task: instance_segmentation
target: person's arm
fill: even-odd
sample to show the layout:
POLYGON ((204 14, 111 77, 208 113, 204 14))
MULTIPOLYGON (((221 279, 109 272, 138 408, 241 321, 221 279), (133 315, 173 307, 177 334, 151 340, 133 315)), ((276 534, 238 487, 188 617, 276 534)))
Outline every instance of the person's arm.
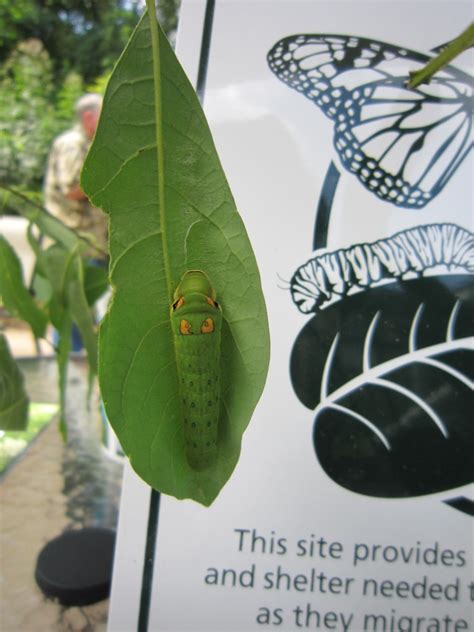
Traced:
POLYGON ((61 141, 57 148, 55 164, 56 183, 66 200, 81 202, 88 199, 82 190, 79 183, 81 170, 87 150, 83 142, 81 137, 76 130, 71 130, 70 132, 60 137, 61 141))
POLYGON ((77 201, 82 201, 88 199, 84 192, 82 190, 79 184, 74 184, 65 195, 66 198, 70 200, 77 201))

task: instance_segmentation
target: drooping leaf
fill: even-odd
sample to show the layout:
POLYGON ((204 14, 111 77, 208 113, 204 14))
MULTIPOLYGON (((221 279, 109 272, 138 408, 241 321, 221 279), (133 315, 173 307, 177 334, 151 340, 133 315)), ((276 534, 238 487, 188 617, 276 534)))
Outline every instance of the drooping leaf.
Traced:
POLYGON ((110 310, 100 329, 99 377, 107 414, 135 471, 150 485, 163 492, 209 505, 229 478, 239 457, 242 436, 263 389, 269 361, 269 338, 266 312, 256 261, 223 172, 204 114, 194 91, 155 20, 143 17, 109 81, 97 134, 83 170, 82 186, 94 203, 110 214, 111 281, 114 292, 110 310), (169 314, 173 293, 185 271, 194 269, 206 271, 216 292, 224 318, 221 348, 221 400, 217 462, 202 472, 194 471, 186 461, 175 352, 169 314))
POLYGON ((59 330, 62 328, 62 320, 66 311, 79 329, 88 357, 91 374, 96 374, 97 353, 96 335, 91 311, 85 294, 83 264, 77 253, 68 252, 59 246, 51 246, 41 257, 41 264, 53 289, 54 299, 52 303, 52 321, 59 330))
POLYGON ((0 429, 5 431, 8 430, 23 430, 27 427, 29 399, 24 388, 24 378, 14 359, 11 354, 7 341, 4 335, 0 333, 0 429))
POLYGON ((314 442, 317 458, 328 475, 345 488, 371 496, 402 497, 434 493, 474 482, 474 425, 473 420, 474 352, 472 346, 474 327, 474 301, 472 275, 441 275, 408 281, 399 281, 350 296, 320 312, 300 332, 292 353, 291 374, 295 390, 301 401, 316 412, 314 427, 314 442))
POLYGON ((60 398, 59 428, 64 441, 67 441, 68 435, 66 413, 66 392, 68 364, 71 347, 72 325, 72 321, 69 313, 65 310, 59 324, 58 335, 59 336, 56 348, 56 354, 58 370, 59 390, 60 398))
POLYGON ((84 285, 84 277, 82 260, 76 256, 73 263, 68 283, 67 295, 69 308, 73 320, 80 332, 83 344, 86 350, 89 367, 89 381, 92 385, 92 380, 97 372, 97 336, 91 311, 85 292, 84 285))
POLYGON ((47 306, 52 297, 52 286, 43 269, 41 263, 43 256, 43 250, 41 246, 41 236, 36 236, 36 227, 32 222, 28 225, 27 234, 28 242, 35 255, 36 259, 31 280, 31 287, 36 300, 43 306, 47 306))
POLYGON ((74 251, 69 252, 59 245, 53 245, 41 254, 38 262, 45 279, 44 285, 50 288, 50 296, 48 307, 51 321, 58 332, 58 343, 56 349, 58 364, 60 393, 61 429, 65 435, 65 392, 67 377, 67 365, 71 344, 72 325, 75 324, 79 330, 83 344, 86 350, 89 368, 89 379, 90 385, 97 372, 97 336, 90 308, 85 294, 84 285, 83 263, 78 253, 74 251))
POLYGON ((37 226, 42 233, 50 237, 56 242, 62 245, 68 250, 73 250, 83 253, 92 247, 97 250, 96 246, 83 236, 81 236, 51 214, 32 199, 18 191, 8 188, 0 183, 0 207, 12 195, 20 199, 21 203, 15 208, 21 216, 37 226))
POLYGON ((29 324, 36 338, 42 337, 45 331, 47 320, 45 315, 35 302, 24 283, 21 264, 14 250, 4 237, 0 236, 0 294, 6 307, 14 314, 18 316, 29 324))
POLYGON ((32 287, 34 294, 36 298, 41 304, 45 305, 49 304, 52 298, 52 288, 51 284, 46 277, 39 273, 37 268, 36 268, 33 275, 32 282, 32 287))

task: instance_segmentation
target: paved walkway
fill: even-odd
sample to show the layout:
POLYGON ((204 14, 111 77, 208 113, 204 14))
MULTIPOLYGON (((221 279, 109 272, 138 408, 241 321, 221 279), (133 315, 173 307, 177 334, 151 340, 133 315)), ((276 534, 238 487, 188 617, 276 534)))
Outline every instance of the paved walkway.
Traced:
MULTIPOLYGON (((56 418, 47 426, 0 480, 0 632, 106 632, 108 601, 81 608, 65 608, 43 596, 34 579, 34 572, 37 556, 46 543, 66 529, 84 526, 102 526, 114 528, 116 524, 121 480, 121 464, 109 458, 100 443, 101 421, 98 412, 98 399, 97 392, 89 412, 86 405, 86 368, 83 360, 72 360, 69 373, 67 418, 70 425, 68 442, 64 444, 59 433, 56 418)), ((33 401, 49 401, 57 396, 54 359, 19 361, 25 374, 27 389, 33 401)), ((24 332, 17 330, 8 337, 15 356, 35 351, 34 344, 24 332)))
POLYGON ((45 599, 34 579, 35 564, 39 552, 47 542, 68 527, 67 498, 63 493, 64 483, 62 468, 64 445, 57 429, 57 424, 53 421, 41 434, 20 461, 13 466, 0 484, 0 561, 2 582, 0 587, 1 603, 0 628, 3 632, 23 631, 46 632, 81 631, 98 632, 106 629, 108 601, 84 608, 64 608, 52 601, 45 599))

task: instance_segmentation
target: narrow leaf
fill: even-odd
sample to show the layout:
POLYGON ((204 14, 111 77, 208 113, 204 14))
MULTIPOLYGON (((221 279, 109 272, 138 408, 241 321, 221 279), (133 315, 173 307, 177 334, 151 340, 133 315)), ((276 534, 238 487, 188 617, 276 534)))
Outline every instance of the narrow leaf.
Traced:
POLYGON ((59 340, 56 350, 58 363, 60 390, 61 416, 61 428, 65 434, 65 394, 67 371, 67 363, 70 350, 70 341, 73 322, 77 325, 87 354, 89 369, 89 380, 90 386, 97 371, 97 337, 90 307, 87 300, 84 288, 84 278, 82 261, 77 251, 69 252, 59 245, 54 245, 40 255, 39 264, 46 277, 51 292, 51 296, 48 305, 51 320, 59 335, 59 340))
POLYGON ((84 287, 84 277, 82 260, 78 254, 73 252, 67 252, 59 246, 53 246, 44 252, 40 262, 53 289, 54 299, 51 303, 51 318, 57 329, 61 329, 65 312, 67 312, 70 318, 78 327, 87 353, 91 377, 97 373, 97 337, 90 307, 87 300, 84 287))
POLYGON ((181 498, 192 498, 208 506, 229 478, 239 458, 241 439, 265 384, 269 358, 269 338, 266 311, 255 257, 225 178, 203 111, 194 91, 155 19, 143 16, 108 83, 99 127, 83 170, 82 185, 94 203, 110 214, 111 281, 114 292, 110 310, 100 329, 99 377, 107 414, 136 472, 154 488, 181 498), (176 287, 186 270, 203 270, 208 276, 222 310, 223 320, 220 359, 220 413, 218 421, 218 456, 215 463, 202 471, 193 470, 186 459, 182 408, 173 335, 170 322, 170 307, 176 287))
POLYGON ((4 237, 0 236, 0 294, 7 309, 18 316, 29 324, 36 338, 41 338, 44 334, 47 322, 46 316, 36 304, 29 292, 24 283, 21 264, 14 250, 4 237))
POLYGON ((90 383, 97 372, 97 337, 94 323, 91 311, 86 296, 84 288, 84 277, 82 263, 80 257, 76 256, 68 283, 67 295, 72 317, 79 330, 85 348, 87 353, 89 368, 89 377, 90 383))
POLYGON ((23 194, 0 183, 0 205, 6 201, 11 194, 21 199, 21 204, 15 207, 19 214, 37 226, 42 233, 49 236, 55 241, 69 250, 75 249, 81 252, 84 252, 91 248, 98 252, 102 252, 96 245, 82 235, 81 236, 47 211, 47 210, 23 194))
POLYGON ((38 260, 38 263, 42 272, 48 279, 51 284, 53 291, 60 296, 61 301, 65 303, 66 299, 65 294, 68 280, 74 265, 75 258, 77 255, 77 251, 68 251, 60 245, 54 245, 42 252, 38 260))
POLYGON ((7 341, 4 335, 0 333, 0 429, 5 431, 14 430, 24 430, 27 425, 29 400, 24 388, 24 378, 14 359, 11 354, 7 341))
POLYGON ((58 331, 59 337, 58 344, 56 348, 56 354, 58 369, 60 404, 59 428, 64 441, 66 441, 68 436, 66 414, 66 391, 68 367, 69 356, 71 348, 72 322, 67 310, 63 315, 58 331))

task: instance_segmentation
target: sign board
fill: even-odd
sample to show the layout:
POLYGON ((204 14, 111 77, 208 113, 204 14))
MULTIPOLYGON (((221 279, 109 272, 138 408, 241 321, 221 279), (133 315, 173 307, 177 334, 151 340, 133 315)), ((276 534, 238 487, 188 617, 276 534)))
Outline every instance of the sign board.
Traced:
POLYGON ((243 441, 241 458, 233 476, 210 508, 153 493, 128 469, 125 475, 108 630, 191 631, 316 630, 398 632, 459 632, 473 629, 473 466, 472 363, 474 242, 471 134, 472 96, 472 53, 465 54, 431 84, 413 92, 404 85, 409 70, 421 67, 433 50, 459 34, 472 19, 472 4, 454 1, 347 1, 183 0, 176 52, 201 96, 219 154, 259 261, 271 328, 272 356, 267 386, 243 441))

